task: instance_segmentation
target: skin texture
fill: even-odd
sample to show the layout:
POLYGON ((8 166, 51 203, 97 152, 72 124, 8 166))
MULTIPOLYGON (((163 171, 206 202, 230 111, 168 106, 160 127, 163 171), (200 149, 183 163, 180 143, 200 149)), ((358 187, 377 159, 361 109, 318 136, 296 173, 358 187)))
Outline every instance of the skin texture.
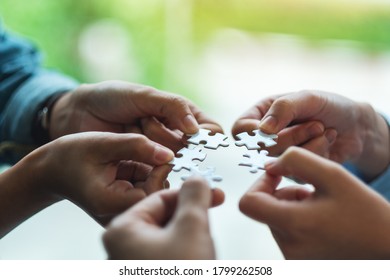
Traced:
POLYGON ((61 97, 55 104, 51 114, 50 129, 50 137, 54 139, 68 134, 86 131, 103 131, 119 133, 129 132, 142 134, 155 141, 175 151, 183 147, 182 139, 184 134, 192 134, 197 132, 200 127, 207 128, 215 132, 222 132, 222 128, 214 121, 208 117, 196 106, 190 101, 180 96, 155 89, 150 87, 119 81, 107 81, 102 83, 82 85, 73 91, 61 97))
POLYGON ((386 200, 349 173, 336 163, 320 157, 302 148, 290 147, 280 158, 266 165, 266 172, 247 192, 240 201, 240 209, 246 215, 269 226, 286 259, 390 259, 390 205, 386 200), (311 192, 301 186, 294 185, 279 189, 277 188, 281 180, 281 176, 293 176, 303 180, 313 185, 316 191, 311 192))
POLYGON ((352 162, 367 180, 372 180, 384 171, 390 160, 389 142, 390 144, 389 130, 385 121, 370 105, 353 101, 340 95, 318 91, 302 91, 272 96, 259 101, 236 121, 232 129, 233 135, 247 130, 258 128, 267 133, 278 133, 282 144, 276 147, 274 153, 280 154, 291 145, 300 146, 308 150, 339 163, 352 162), (322 132, 310 134, 310 129, 306 129, 305 126, 318 125, 322 125, 322 132))
POLYGON ((223 192, 217 189, 211 190, 205 181, 201 178, 190 178, 185 182, 180 190, 160 191, 143 200, 112 221, 104 235, 104 243, 110 259, 215 259, 215 249, 210 233, 208 217, 208 208, 222 203, 224 198, 223 192))
POLYGON ((139 134, 117 134, 105 132, 87 132, 62 137, 35 150, 5 172, 0 175, 0 236, 3 236, 29 217, 48 206, 63 199, 67 199, 75 203, 103 225, 110 221, 114 215, 117 215, 148 195, 169 186, 166 180, 171 168, 167 163, 173 158, 173 152, 159 144, 154 142, 139 134))

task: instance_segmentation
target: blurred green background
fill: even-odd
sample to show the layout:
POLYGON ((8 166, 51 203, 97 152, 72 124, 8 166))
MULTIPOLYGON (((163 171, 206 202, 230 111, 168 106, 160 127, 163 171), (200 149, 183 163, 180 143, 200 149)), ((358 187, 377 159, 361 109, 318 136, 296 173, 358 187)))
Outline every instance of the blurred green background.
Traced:
MULTIPOLYGON (((82 1, 72 0, 0 0, 0 14, 6 27, 31 39, 44 51, 46 66, 59 69, 83 82, 92 82, 106 76, 92 77, 82 63, 80 41, 86 29, 102 20, 114 25, 120 29, 117 37, 126 34, 131 38, 131 55, 136 74, 118 75, 122 78, 191 96, 194 95, 188 82, 180 73, 182 69, 180 63, 202 51, 203 47, 216 30, 223 28, 239 29, 258 34, 265 33, 277 33, 297 35, 304 38, 315 47, 320 47, 322 40, 334 39, 360 42, 359 46, 370 53, 390 49, 390 5, 372 5, 371 1, 352 2, 311 0, 303 1, 271 0, 169 0, 165 1, 155 0, 132 1, 128 0, 86 0, 82 1)), ((92 47, 98 48, 102 41, 92 41, 92 47)), ((87 52, 91 47, 86 47, 87 52)))

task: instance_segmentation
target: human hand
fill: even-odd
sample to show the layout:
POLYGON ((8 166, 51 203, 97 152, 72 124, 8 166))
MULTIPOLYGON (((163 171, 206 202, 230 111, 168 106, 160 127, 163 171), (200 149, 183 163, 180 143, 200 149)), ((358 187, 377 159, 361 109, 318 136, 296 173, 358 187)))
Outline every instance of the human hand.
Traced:
POLYGON ((242 198, 240 202, 240 208, 243 213, 258 221, 268 224, 282 252, 287 259, 381 259, 390 257, 390 204, 382 197, 373 191, 339 165, 300 148, 291 147, 278 159, 266 165, 266 173, 249 190, 242 198), (314 185, 315 191, 311 192, 298 186, 291 186, 279 189, 277 187, 281 180, 281 176, 294 176, 314 185))
POLYGON ((141 135, 135 134, 116 134, 104 132, 85 132, 62 137, 39 148, 22 160, 25 170, 35 170, 35 177, 34 181, 38 185, 41 192, 60 199, 66 198, 78 205, 101 223, 105 224, 115 215, 123 211, 146 196, 167 186, 166 178, 171 169, 167 164, 173 157, 173 152, 141 135))
POLYGON ((119 81, 107 81, 96 84, 83 85, 72 92, 61 97, 55 104, 52 110, 50 121, 50 135, 52 139, 68 134, 86 131, 103 131, 119 133, 133 132, 143 134, 149 138, 173 150, 179 150, 182 146, 182 134, 192 134, 198 132, 198 125, 216 132, 222 132, 221 127, 207 116, 190 101, 180 96, 164 92, 145 86, 119 81))
POLYGON ((350 161, 359 169, 366 179, 372 179, 381 173, 389 165, 389 134, 387 125, 384 119, 367 104, 353 101, 340 95, 318 91, 302 91, 281 95, 277 95, 261 100, 239 118, 233 128, 233 133, 236 134, 242 131, 258 128, 267 133, 279 133, 280 144, 275 148, 279 154, 289 146, 294 145, 300 146, 325 157, 340 163, 350 161), (313 128, 311 122, 316 122, 315 126, 323 126, 322 130, 313 128), (300 124, 301 129, 295 127, 300 124))
POLYGON ((216 259, 213 241, 210 234, 208 216, 207 212, 209 207, 221 204, 224 198, 223 192, 218 189, 211 190, 205 181, 200 178, 191 178, 184 182, 181 190, 173 190, 157 192, 140 202, 112 221, 104 235, 104 243, 110 259, 216 259))

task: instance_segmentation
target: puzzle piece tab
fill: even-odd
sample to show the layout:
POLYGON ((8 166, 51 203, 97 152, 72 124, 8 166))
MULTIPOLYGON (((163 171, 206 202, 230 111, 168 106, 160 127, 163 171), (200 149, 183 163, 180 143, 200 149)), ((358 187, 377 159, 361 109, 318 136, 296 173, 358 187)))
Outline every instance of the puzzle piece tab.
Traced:
POLYGON ((251 173, 257 173, 259 169, 264 169, 264 167, 265 163, 271 159, 275 158, 273 157, 268 156, 268 151, 264 150, 259 151, 261 152, 253 151, 249 151, 245 154, 243 156, 247 158, 247 160, 240 163, 239 165, 242 166, 246 166, 251 167, 250 170, 251 173))
POLYGON ((243 132, 235 136, 241 140, 236 141, 235 144, 237 146, 246 146, 248 150, 256 150, 260 148, 259 143, 263 143, 266 147, 270 147, 275 145, 278 143, 274 140, 278 138, 279 137, 275 134, 268 134, 264 133, 257 129, 253 131, 254 135, 251 135, 246 132, 243 132))
POLYGON ((176 155, 181 155, 181 157, 176 157, 169 163, 173 165, 175 165, 174 166, 172 170, 177 172, 184 168, 185 169, 190 170, 198 165, 198 164, 193 161, 193 160, 197 160, 202 161, 206 158, 207 154, 201 152, 202 150, 201 148, 197 148, 191 149, 185 147, 178 151, 176 155))
POLYGON ((193 176, 199 176, 204 178, 209 184, 212 188, 215 188, 216 187, 216 183, 220 182, 224 179, 222 177, 215 174, 215 168, 211 167, 209 167, 205 170, 200 170, 199 167, 195 167, 190 170, 191 173, 183 176, 180 178, 184 181, 193 176))
POLYGON ((215 135, 210 135, 211 131, 206 129, 199 129, 198 133, 187 135, 191 137, 187 141, 192 144, 205 144, 204 147, 207 148, 212 149, 216 149, 220 146, 226 147, 230 145, 225 141, 228 137, 226 135, 219 133, 215 133, 215 135))

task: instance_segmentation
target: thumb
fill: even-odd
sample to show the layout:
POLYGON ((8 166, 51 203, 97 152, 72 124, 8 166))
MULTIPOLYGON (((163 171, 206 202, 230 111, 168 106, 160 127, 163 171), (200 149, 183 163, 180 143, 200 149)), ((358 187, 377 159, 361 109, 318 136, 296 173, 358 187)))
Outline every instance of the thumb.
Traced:
POLYGON ((309 120, 319 112, 323 106, 323 99, 317 97, 313 95, 307 95, 301 92, 296 92, 298 93, 289 94, 278 98, 274 101, 269 109, 260 122, 259 126, 260 130, 270 134, 276 134, 293 122, 300 121, 309 120))
POLYGON ((178 229, 182 230, 189 234, 199 230, 201 228, 208 228, 208 208, 211 207, 212 199, 212 192, 210 188, 205 180, 201 178, 194 177, 189 179, 184 182, 179 194, 177 209, 173 221, 174 224, 179 225, 178 229))

